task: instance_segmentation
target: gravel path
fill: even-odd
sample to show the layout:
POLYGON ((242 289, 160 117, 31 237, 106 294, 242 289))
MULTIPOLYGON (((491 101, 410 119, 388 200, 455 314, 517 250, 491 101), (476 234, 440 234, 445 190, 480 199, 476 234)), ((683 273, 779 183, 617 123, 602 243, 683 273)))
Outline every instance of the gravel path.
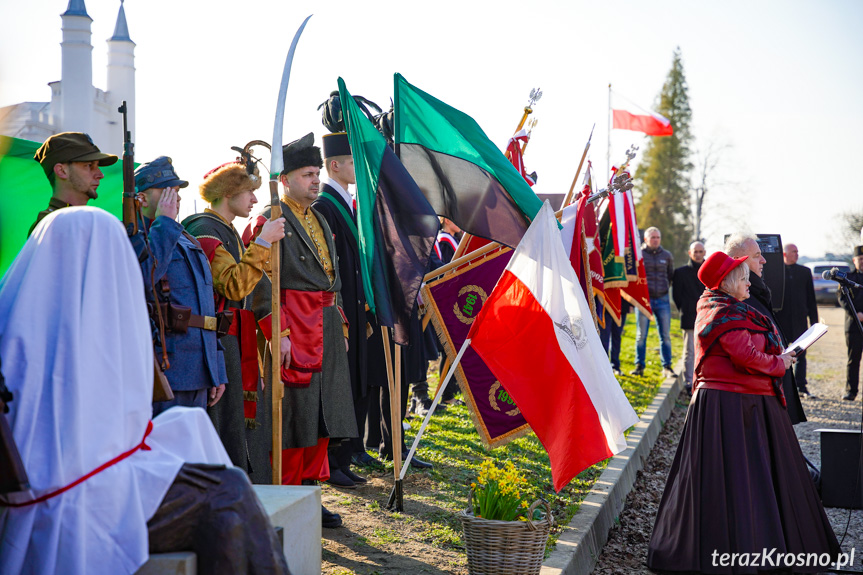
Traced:
MULTIPOLYGON (((647 547, 667 474, 674 456, 687 407, 679 401, 659 437, 632 491, 627 498, 626 505, 619 519, 619 525, 612 530, 594 571, 597 575, 651 573, 645 566, 647 547)), ((846 352, 843 328, 843 311, 838 308, 821 307, 821 321, 829 326, 829 331, 810 351, 808 359, 809 390, 816 397, 804 399, 804 409, 809 421, 795 427, 804 454, 814 463, 820 466, 820 435, 814 431, 821 428, 859 429, 861 422, 861 398, 853 402, 843 401, 846 352)), ((853 568, 863 573, 863 510, 831 509, 826 510, 844 552, 856 551, 853 568)))

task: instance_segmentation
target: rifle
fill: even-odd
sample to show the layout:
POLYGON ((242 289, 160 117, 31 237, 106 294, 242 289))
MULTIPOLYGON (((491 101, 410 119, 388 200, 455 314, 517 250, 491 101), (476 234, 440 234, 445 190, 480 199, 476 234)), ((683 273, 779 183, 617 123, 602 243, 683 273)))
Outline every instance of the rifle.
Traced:
MULTIPOLYGON (((123 184, 122 217, 123 223, 137 253, 140 262, 145 261, 149 252, 149 244, 145 238, 139 251, 134 240, 139 231, 138 224, 140 213, 140 207, 135 194, 134 169, 134 146, 128 126, 127 118, 128 108, 125 99, 117 111, 123 116, 124 149, 123 154, 123 184)), ((170 385, 164 373, 169 367, 165 342, 165 319, 161 312, 160 306, 156 305, 157 328, 159 332, 163 351, 161 364, 154 354, 154 379, 153 402, 170 400, 174 398, 170 385)), ((159 301, 156 295, 155 285, 151 282, 151 288, 155 302, 159 301)))
MULTIPOLYGON (((4 415, 0 414, 0 495, 29 490, 30 485, 20 454, 17 449, 11 429, 4 415)), ((0 405, 3 414, 9 412, 8 404, 13 398, 13 394, 5 387, 5 379, 0 371, 0 405)))
POLYGON ((134 145, 131 139, 131 134, 128 129, 127 120, 127 104, 125 99, 117 111, 123 116, 124 149, 123 154, 123 189, 122 212, 122 219, 129 236, 134 236, 138 231, 138 219, 137 215, 138 207, 135 197, 134 168, 134 145))

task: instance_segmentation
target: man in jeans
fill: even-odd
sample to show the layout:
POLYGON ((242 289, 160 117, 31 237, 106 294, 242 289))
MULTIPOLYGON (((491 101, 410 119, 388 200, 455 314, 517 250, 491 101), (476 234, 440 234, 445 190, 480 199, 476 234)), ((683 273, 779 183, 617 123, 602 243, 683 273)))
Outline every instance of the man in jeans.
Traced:
MULTIPOLYGON (((661 231, 655 227, 650 227, 645 231, 642 249, 651 306, 657 325, 661 341, 660 353, 665 377, 673 377, 670 332, 671 310, 669 296, 669 290, 673 277, 674 270, 672 254, 661 247, 661 231)), ((636 334, 636 367, 630 374, 642 376, 645 364, 646 345, 650 319, 636 308, 637 329, 636 334)))

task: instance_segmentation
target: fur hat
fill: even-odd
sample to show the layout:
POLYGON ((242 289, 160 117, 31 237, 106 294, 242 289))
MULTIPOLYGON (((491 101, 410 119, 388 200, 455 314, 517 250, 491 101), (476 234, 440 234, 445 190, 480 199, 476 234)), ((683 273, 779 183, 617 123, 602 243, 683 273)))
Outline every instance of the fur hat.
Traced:
POLYGON ((314 133, 310 133, 297 140, 283 146, 282 150, 283 156, 284 168, 281 174, 286 174, 294 170, 308 166, 323 167, 323 162, 320 148, 314 145, 314 133))
POLYGON ((201 197, 210 204, 219 199, 231 194, 243 192, 249 190, 258 190, 262 182, 256 165, 254 169, 254 174, 250 175, 242 163, 232 162, 222 165, 205 175, 204 180, 200 185, 199 190, 201 197))

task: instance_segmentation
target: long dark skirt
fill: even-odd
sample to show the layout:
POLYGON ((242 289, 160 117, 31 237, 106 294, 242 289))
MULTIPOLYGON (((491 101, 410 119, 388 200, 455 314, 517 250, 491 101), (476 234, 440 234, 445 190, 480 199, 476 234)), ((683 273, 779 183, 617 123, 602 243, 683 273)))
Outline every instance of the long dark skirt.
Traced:
MULTIPOLYGON (((661 501, 648 550, 647 565, 655 570, 713 573, 754 573, 785 567, 784 562, 779 565, 764 564, 764 553, 774 564, 780 553, 830 554, 832 562, 839 552, 839 545, 825 514, 786 411, 776 397, 744 394, 714 390, 698 390, 693 397, 661 501), (751 554, 746 556, 739 555, 731 566, 731 556, 721 559, 724 553, 751 554)), ((796 572, 819 572, 825 569, 812 564, 792 568, 796 572)))

